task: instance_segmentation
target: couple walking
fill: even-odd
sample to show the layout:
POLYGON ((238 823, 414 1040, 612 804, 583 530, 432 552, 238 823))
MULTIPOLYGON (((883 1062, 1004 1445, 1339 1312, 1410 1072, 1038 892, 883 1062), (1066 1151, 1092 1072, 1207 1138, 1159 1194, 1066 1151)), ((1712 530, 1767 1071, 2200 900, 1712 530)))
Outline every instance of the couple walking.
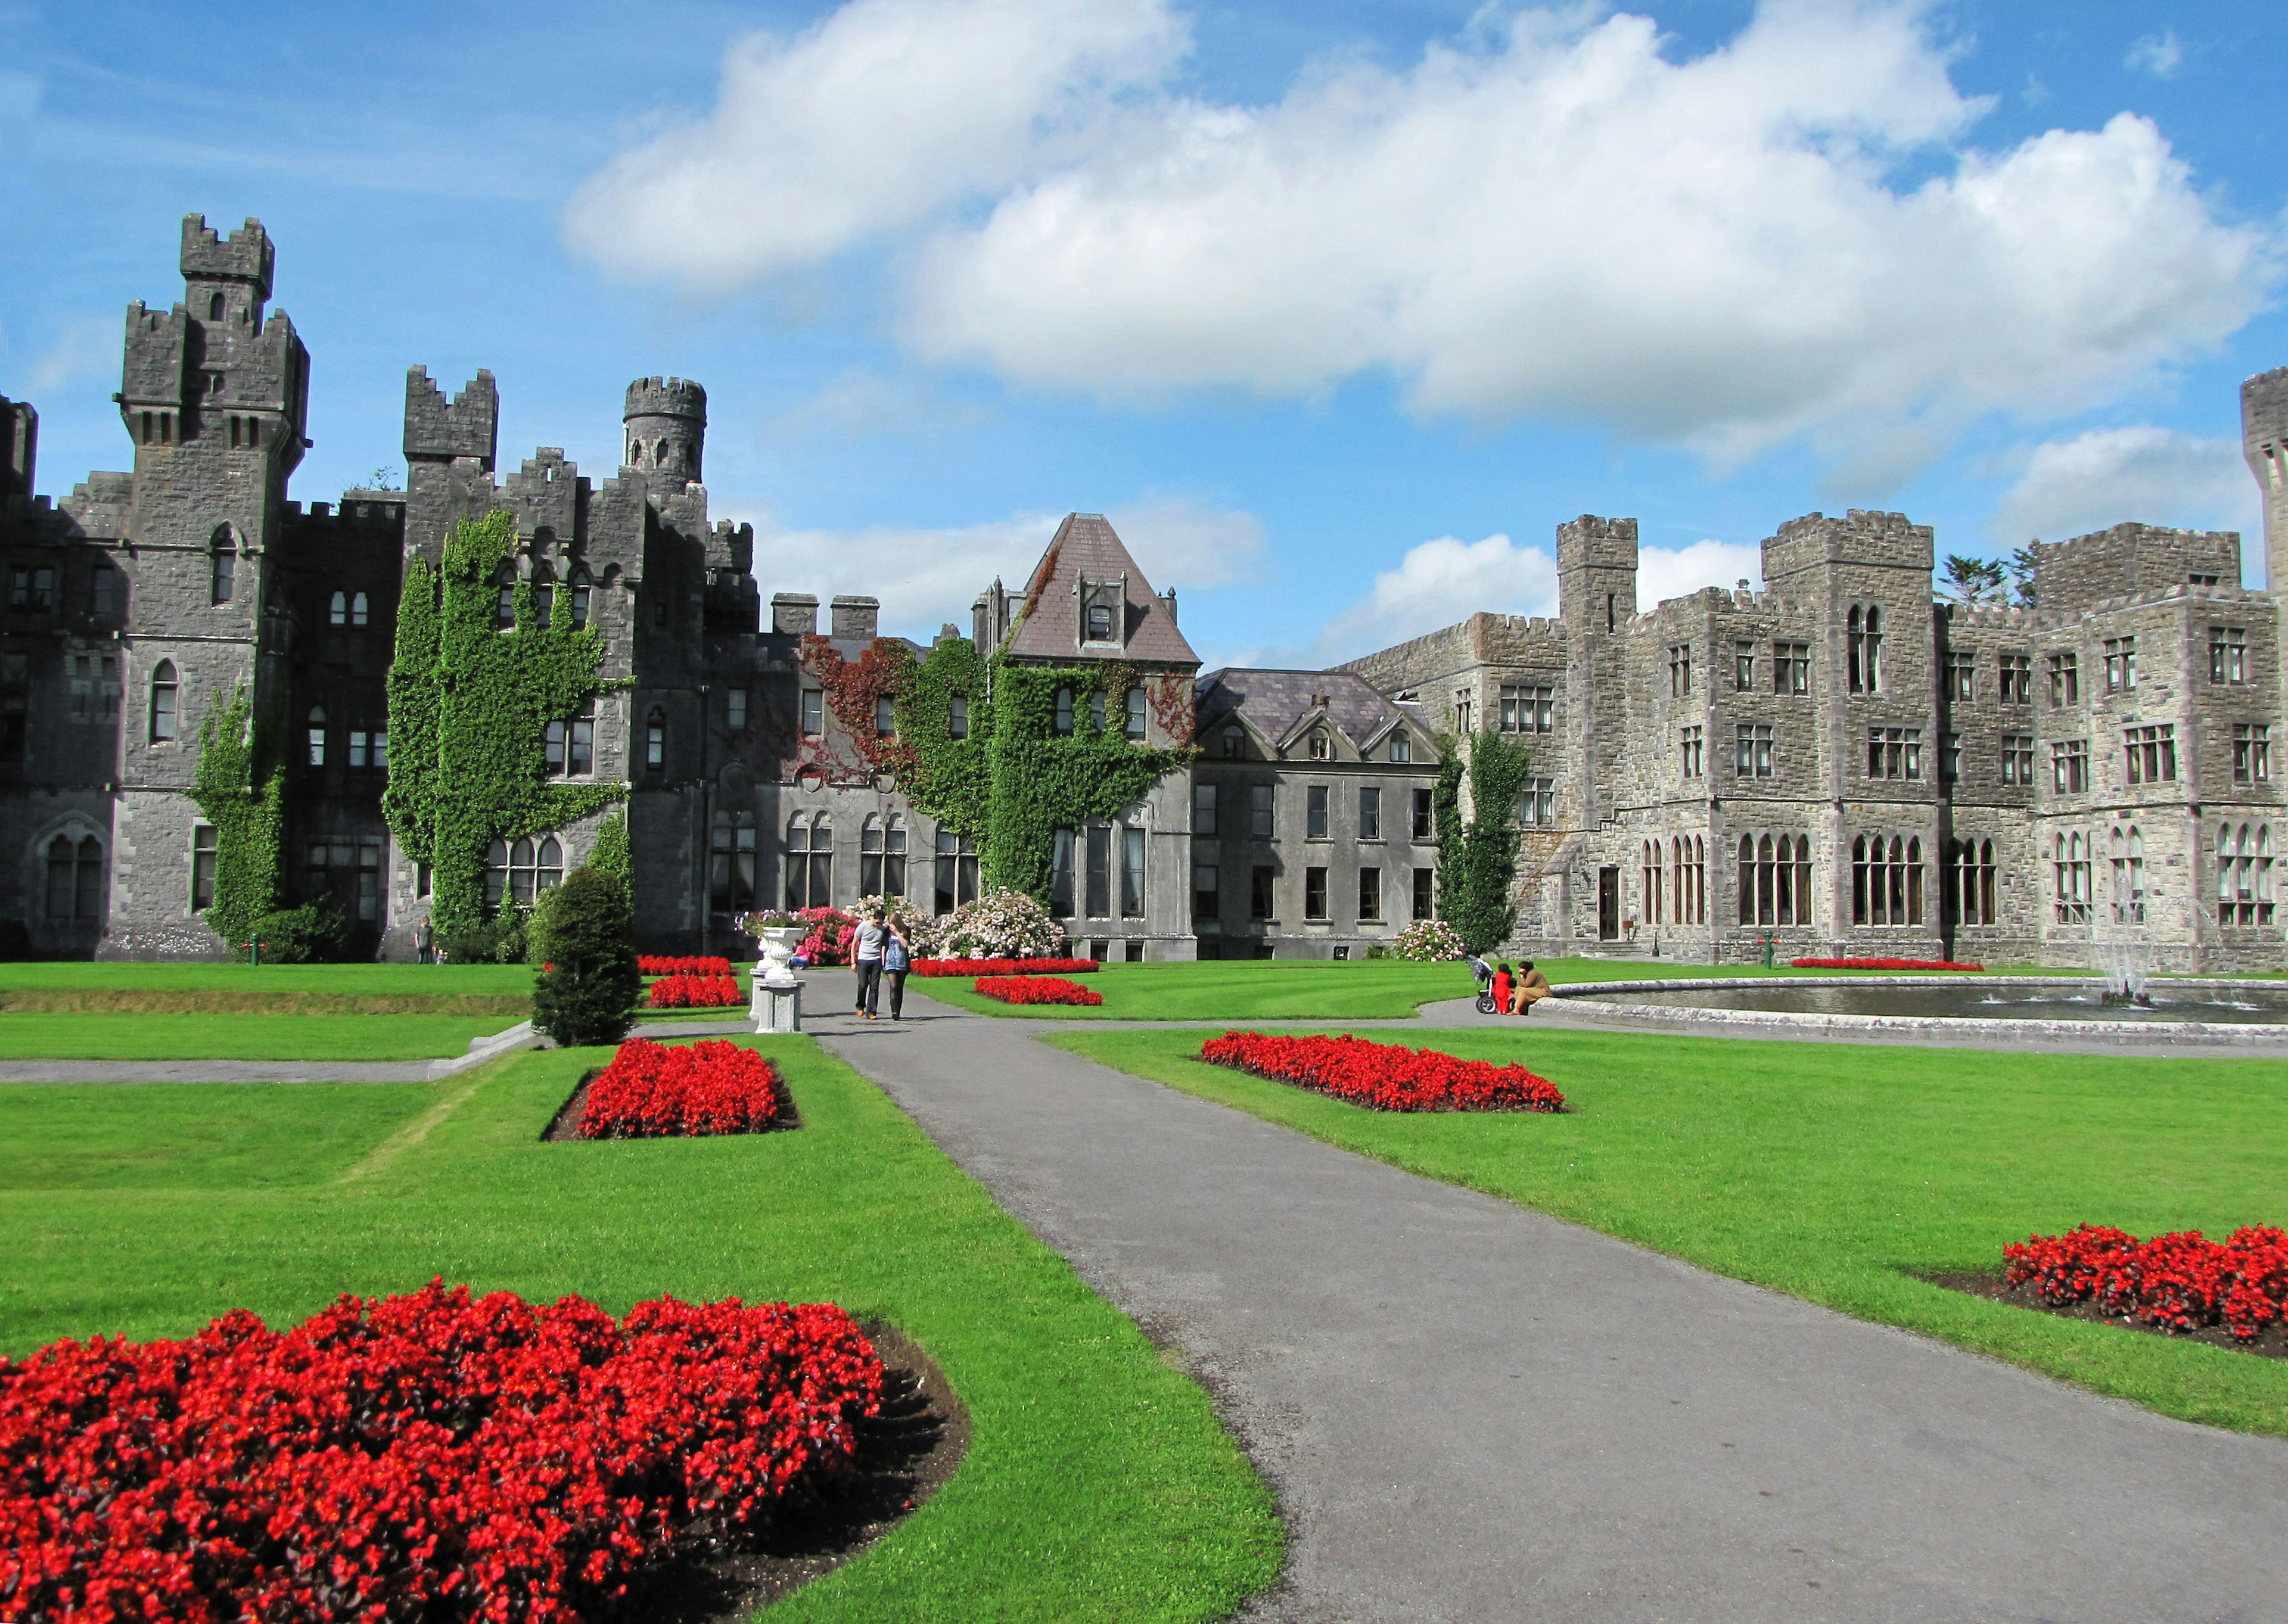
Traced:
POLYGON ((891 1019, 901 1020, 903 988, 910 966, 910 947, 895 923, 888 919, 884 910, 877 907, 862 919, 855 932, 853 957, 857 975, 856 1014, 870 1020, 878 1019, 881 986, 886 976, 890 985, 891 1019))

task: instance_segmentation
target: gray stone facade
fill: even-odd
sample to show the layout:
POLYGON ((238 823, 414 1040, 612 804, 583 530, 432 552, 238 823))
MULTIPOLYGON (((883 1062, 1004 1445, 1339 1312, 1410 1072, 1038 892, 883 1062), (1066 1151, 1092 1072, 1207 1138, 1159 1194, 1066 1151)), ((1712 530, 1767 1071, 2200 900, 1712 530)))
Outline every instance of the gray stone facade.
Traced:
MULTIPOLYGON (((973 607, 974 638, 1019 661, 1121 661, 1160 684, 1194 684, 1196 763, 1100 828, 1069 831, 1072 938, 1106 957, 1355 956, 1434 909, 1435 843, 1426 817, 1442 736, 1491 726, 1530 746, 1515 951, 1651 952, 1698 962, 1815 953, 2076 963, 2135 935, 2173 969, 2279 968, 2286 963, 2270 866, 2284 828, 2270 753, 2284 717, 2276 600, 2240 588, 2239 537, 2132 525, 2038 549, 2038 608, 1934 605, 1932 532, 1894 513, 1793 519, 1764 543, 1764 590, 1709 590, 1639 610, 1635 521, 1585 516, 1558 527, 1559 613, 1548 620, 1484 614, 1328 672, 1222 670, 1202 676, 1176 614, 1100 516, 1069 516, 1021 592, 990 586, 973 607)), ((518 574, 562 593, 604 634, 611 689, 567 728, 566 774, 625 787, 642 943, 648 950, 739 952, 738 912, 898 891, 936 911, 974 895, 980 858, 873 772, 802 657, 807 635, 854 661, 878 639, 876 600, 776 591, 766 616, 750 528, 711 519, 703 484, 706 392, 680 378, 636 379, 623 400, 623 464, 599 483, 550 448, 497 470, 498 389, 485 371, 449 397, 416 366, 403 403, 407 486, 302 505, 286 489, 305 448, 309 358, 284 313, 269 311, 274 251, 258 221, 223 236, 193 216, 183 224, 180 303, 128 307, 120 406, 132 469, 91 474, 59 503, 34 495, 37 414, 0 400, 0 950, 51 956, 221 956, 199 913, 211 837, 188 797, 201 721, 242 689, 290 740, 289 892, 339 899, 366 953, 403 957, 428 907, 425 874, 395 851, 379 806, 388 767, 385 687, 403 567, 476 513, 515 515, 518 574)), ((2272 580, 2288 569, 2288 368, 2251 379, 2243 395, 2249 462, 2264 491, 2272 580)), ((511 895, 585 859, 594 819, 499 857, 511 895)), ((1156 709, 1142 741, 1180 744, 1156 709)))

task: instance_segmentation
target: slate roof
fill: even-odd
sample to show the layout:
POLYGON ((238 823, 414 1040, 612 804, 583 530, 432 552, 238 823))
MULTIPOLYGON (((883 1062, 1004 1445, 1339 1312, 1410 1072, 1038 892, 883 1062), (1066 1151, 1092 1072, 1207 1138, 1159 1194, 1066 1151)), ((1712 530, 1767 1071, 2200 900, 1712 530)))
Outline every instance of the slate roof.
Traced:
POLYGON ((1021 616, 1005 648, 1012 656, 1070 662, 1078 660, 1124 660, 1198 666, 1199 657, 1180 632, 1165 602, 1158 597, 1119 537, 1101 514, 1070 513, 1064 519, 1027 585, 1021 616), (1116 581, 1126 575, 1126 646, 1081 644, 1076 589, 1083 575, 1092 582, 1116 581))
POLYGON ((1409 714, 1354 673, 1339 670, 1291 670, 1232 668, 1202 676, 1196 690, 1196 739, 1204 740, 1235 713, 1240 714, 1263 735, 1275 743, 1283 742, 1315 709, 1315 695, 1328 695, 1327 717, 1355 745, 1362 746, 1392 722, 1409 714))

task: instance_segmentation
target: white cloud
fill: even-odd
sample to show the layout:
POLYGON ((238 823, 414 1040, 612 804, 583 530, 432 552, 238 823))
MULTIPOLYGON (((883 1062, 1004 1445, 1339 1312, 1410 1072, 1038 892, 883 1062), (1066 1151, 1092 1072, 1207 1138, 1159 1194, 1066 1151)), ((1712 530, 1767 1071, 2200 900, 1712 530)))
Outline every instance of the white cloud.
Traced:
POLYGON ((907 374, 887 376, 866 368, 854 368, 831 380, 810 399, 779 416, 769 426, 770 436, 827 433, 839 438, 874 434, 930 434, 977 424, 989 414, 976 402, 950 398, 927 380, 907 374))
MULTIPOLYGON (((800 529, 785 527, 767 511, 756 517, 755 576, 779 590, 813 592, 823 601, 834 594, 871 595, 881 599, 882 630, 926 642, 949 621, 965 637, 971 629, 970 606, 977 595, 997 576, 1013 590, 1021 588, 1053 535, 1061 514, 1025 511, 1003 519, 949 527, 876 526, 848 529, 800 529)), ((1180 498, 1153 497, 1106 513, 1155 589, 1200 590, 1231 584, 1251 574, 1261 548, 1261 527, 1248 512, 1216 510, 1180 498)))
POLYGON ((1156 79, 1188 48, 1188 33, 1160 0, 852 0, 790 43, 759 33, 735 43, 726 58, 715 111, 705 120, 664 132, 617 158, 574 197, 564 221, 570 243, 612 270, 718 289, 830 257, 878 234, 912 226, 964 198, 1019 181, 1057 147, 1061 134, 1120 87, 1156 79))
POLYGON ((1378 573, 1369 592, 1328 622, 1313 647, 1311 663, 1323 663, 1354 658, 1456 622, 1479 612, 1530 614, 1553 613, 1557 598, 1554 557, 1547 551, 1514 545, 1507 535, 1496 533, 1470 543, 1449 535, 1423 542, 1407 551, 1396 568, 1378 573))
POLYGON ((2037 446, 2025 455, 2022 473, 2001 499, 1989 527, 1998 543, 2016 546, 2035 536, 2054 542, 2129 520, 2177 527, 2238 529, 2252 541, 2248 552, 2260 556, 2261 513, 2258 493, 2236 439, 2197 437, 2151 424, 2095 431, 2037 446))
POLYGON ((1743 578, 1754 585, 1761 581, 1761 546, 1704 539, 1679 549, 1641 547, 1637 598, 1640 607, 1648 609, 1660 602, 1688 595, 1711 586, 1732 590, 1743 578))
POLYGON ((1993 153, 1967 143, 1987 103, 1960 94, 1911 0, 1768 0, 1735 39, 1694 59, 1672 60, 1652 20, 1572 8, 1488 17, 1401 72, 1351 58, 1312 67, 1274 104, 1246 107, 1173 94, 1160 74, 1181 55, 1184 23, 1151 0, 854 0, 791 45, 743 44, 726 65, 722 101, 710 119, 627 154, 590 185, 568 217, 574 242, 614 268, 712 287, 829 259, 874 234, 906 250, 903 335, 915 352, 1035 385, 1125 400, 1207 386, 1311 396, 1362 372, 1394 375, 1419 413, 1599 419, 1632 436, 1680 440, 1728 461, 1807 432, 1827 451, 1916 431, 1935 452, 1979 414, 2076 412, 2243 326, 2278 281, 2280 239, 2219 220, 2152 123, 2124 114, 2096 131, 2054 130, 1993 153))
POLYGON ((2137 39, 2124 59, 2124 66, 2131 70, 2148 72, 2157 78, 2165 80, 2173 78, 2181 67, 2183 54, 2181 42, 2172 28, 2156 36, 2149 35, 2137 39))
POLYGON ((76 384, 87 382, 118 368, 123 331, 118 318, 90 315, 68 320, 45 347, 26 368, 23 384, 16 392, 30 400, 36 408, 76 384))

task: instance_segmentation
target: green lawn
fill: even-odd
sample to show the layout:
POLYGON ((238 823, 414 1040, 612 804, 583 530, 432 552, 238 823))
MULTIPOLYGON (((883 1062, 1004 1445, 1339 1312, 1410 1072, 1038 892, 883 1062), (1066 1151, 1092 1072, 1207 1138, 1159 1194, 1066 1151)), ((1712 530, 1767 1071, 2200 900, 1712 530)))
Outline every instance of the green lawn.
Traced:
POLYGON ((248 966, 243 964, 120 962, 0 963, 0 990, 97 990, 257 991, 346 994, 530 994, 536 970, 531 965, 426 965, 392 963, 248 966))
POLYGON ((458 1056, 466 1052, 472 1040, 502 1031, 518 1022, 514 1016, 234 1014, 0 1014, 0 1059, 120 1060, 230 1059, 398 1061, 458 1056))
POLYGON ((2288 1362, 2026 1311, 1925 1284, 1916 1274, 1999 1270, 2004 1244, 2088 1220, 2144 1234, 2194 1227, 2220 1237, 2244 1223, 2288 1223, 2288 1061, 2071 1057, 1522 1030, 1451 1029, 1398 1038, 1465 1057, 1521 1062, 1558 1084, 1575 1108, 1565 1115, 1381 1114, 1197 1061, 1199 1032, 1076 1032, 1044 1041, 1437 1179, 1475 1188, 1694 1263, 1864 1318, 1909 1327, 2192 1421, 2288 1436, 2288 1362))
POLYGON ((1277 1575, 1283 1541, 1268 1493, 1194 1383, 1173 1371, 1135 1327, 999 1208, 878 1091, 802 1037, 754 1040, 784 1066, 805 1125, 796 1132, 709 1140, 543 1144, 540 1132, 600 1050, 525 1053, 437 1086, 0 1086, 0 1349, 17 1356, 62 1335, 184 1335, 233 1305, 290 1323, 345 1292, 405 1291, 435 1275, 544 1300, 578 1292, 618 1312, 642 1297, 830 1300, 903 1327, 942 1366, 973 1415, 975 1442, 954 1481, 878 1546, 769 1611, 769 1618, 807 1620, 1190 1620, 1219 1618, 1277 1575))
MULTIPOLYGON (((1074 978, 1100 993, 1105 1002, 1100 1007, 1014 1006, 975 994, 969 978, 910 978, 908 988, 974 1012, 1033 1018, 1145 1020, 1336 1020, 1412 1018, 1422 1002, 1471 996, 1477 984, 1467 963, 1418 963, 1395 959, 1337 961, 1299 960, 1115 963, 1074 978)), ((1575 958, 1537 962, 1553 984, 1620 979, 1795 977, 1847 972, 1762 969, 1752 965, 1688 965, 1666 959, 1602 960, 1575 958)))

